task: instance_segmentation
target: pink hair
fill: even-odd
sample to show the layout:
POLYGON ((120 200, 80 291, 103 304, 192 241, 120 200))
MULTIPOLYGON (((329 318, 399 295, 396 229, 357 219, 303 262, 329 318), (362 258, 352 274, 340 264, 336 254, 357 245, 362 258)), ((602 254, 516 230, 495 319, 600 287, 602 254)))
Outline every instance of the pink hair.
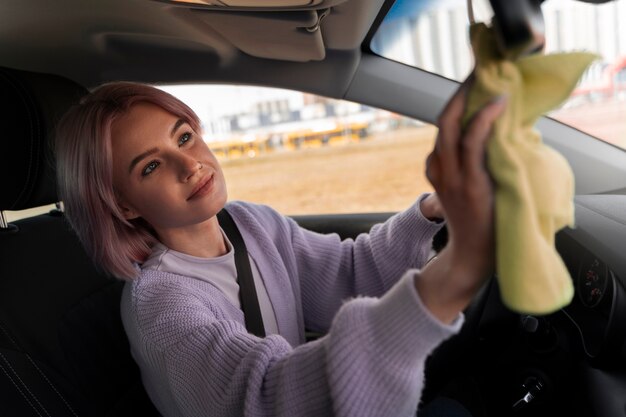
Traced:
POLYGON ((144 102, 153 104, 186 121, 196 132, 200 132, 200 120, 190 108, 172 95, 148 85, 126 82, 116 82, 100 86, 68 111, 61 120, 57 130, 56 149, 59 196, 64 203, 67 218, 88 253, 97 264, 116 277, 124 279, 132 279, 139 273, 136 264, 145 260, 156 240, 150 226, 142 219, 128 221, 123 216, 117 201, 112 178, 111 126, 115 119, 126 113, 135 103, 144 102))

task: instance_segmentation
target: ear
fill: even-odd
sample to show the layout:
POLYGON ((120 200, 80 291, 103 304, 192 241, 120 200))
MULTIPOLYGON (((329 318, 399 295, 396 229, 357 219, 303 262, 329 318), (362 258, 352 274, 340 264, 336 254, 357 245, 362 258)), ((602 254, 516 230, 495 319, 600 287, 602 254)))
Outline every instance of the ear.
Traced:
POLYGON ((126 220, 132 220, 137 218, 140 217, 139 213, 131 207, 123 202, 122 201, 118 201, 118 206, 121 210, 122 214, 126 220))

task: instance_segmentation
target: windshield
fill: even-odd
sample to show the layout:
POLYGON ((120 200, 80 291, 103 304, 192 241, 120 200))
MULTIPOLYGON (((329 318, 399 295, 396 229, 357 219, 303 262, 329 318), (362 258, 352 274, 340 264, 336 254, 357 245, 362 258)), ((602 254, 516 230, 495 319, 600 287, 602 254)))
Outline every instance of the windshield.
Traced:
MULTIPOLYGON (((626 150, 626 53, 626 28, 621 22, 626 15, 626 0, 616 0, 608 3, 597 5, 570 0, 547 0, 542 3, 546 38, 545 53, 586 50, 601 56, 587 71, 569 99, 559 108, 553 111, 549 116, 626 150)), ((468 23, 467 0, 398 0, 383 21, 371 43, 372 50, 382 56, 456 80, 461 81, 468 75, 473 66, 467 31, 468 23)), ((473 10, 476 21, 490 22, 493 13, 487 0, 473 0, 473 10)))

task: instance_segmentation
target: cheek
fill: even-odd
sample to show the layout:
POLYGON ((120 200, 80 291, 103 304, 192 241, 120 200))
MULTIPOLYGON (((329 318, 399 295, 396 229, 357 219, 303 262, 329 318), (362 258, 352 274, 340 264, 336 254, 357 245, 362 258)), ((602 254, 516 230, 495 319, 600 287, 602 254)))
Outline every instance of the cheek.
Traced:
POLYGON ((143 218, 151 214, 159 211, 161 207, 167 207, 168 203, 171 199, 171 190, 154 180, 152 183, 136 184, 127 186, 124 191, 124 198, 128 203, 132 205, 135 210, 139 211, 143 218))
POLYGON ((115 198, 118 207, 122 209, 135 209, 135 202, 133 198, 135 194, 131 186, 130 188, 128 184, 118 180, 114 176, 113 181, 113 191, 115 198))
POLYGON ((161 194, 152 198, 148 197, 144 200, 138 203, 137 210, 142 218, 148 222, 151 226, 157 229, 165 227, 169 227, 176 223, 177 219, 181 212, 180 207, 173 204, 172 200, 164 197, 163 192, 161 194))
POLYGON ((207 145, 203 142, 204 147, 203 152, 203 158, 211 163, 211 165, 221 172, 221 166, 219 162, 214 154, 207 145))
POLYGON ((206 143, 202 141, 199 141, 197 146, 197 150, 200 155, 201 155, 202 159, 211 161, 213 163, 217 163, 216 159, 214 155, 206 143))
POLYGON ((219 180, 221 183, 224 190, 226 189, 225 179, 223 171, 219 162, 211 152, 211 160, 214 167, 218 175, 219 180))
POLYGON ((205 147, 202 159, 205 160, 210 163, 219 174, 219 177, 223 183, 224 179, 223 171, 219 162, 215 156, 211 151, 207 145, 203 143, 204 147, 205 147))

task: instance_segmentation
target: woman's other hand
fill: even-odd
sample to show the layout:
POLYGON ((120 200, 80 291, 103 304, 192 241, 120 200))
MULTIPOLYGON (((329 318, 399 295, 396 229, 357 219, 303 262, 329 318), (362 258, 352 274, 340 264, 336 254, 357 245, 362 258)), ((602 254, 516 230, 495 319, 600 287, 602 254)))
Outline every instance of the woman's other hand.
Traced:
POLYGON ((439 222, 443 221, 445 217, 444 211, 436 192, 433 192, 421 201, 420 205, 420 209, 423 216, 430 221, 439 222))
POLYGON ((416 287, 424 304, 436 317, 445 322, 450 322, 465 308, 484 281, 493 272, 494 262, 494 197, 492 183, 485 164, 487 139, 491 136, 493 123, 505 108, 506 100, 501 97, 493 101, 476 114, 466 128, 462 128, 461 120, 464 113, 469 82, 465 81, 448 103, 439 118, 439 131, 434 149, 427 160, 427 177, 435 189, 445 215, 449 236, 448 243, 436 259, 429 263, 416 280, 416 287))

